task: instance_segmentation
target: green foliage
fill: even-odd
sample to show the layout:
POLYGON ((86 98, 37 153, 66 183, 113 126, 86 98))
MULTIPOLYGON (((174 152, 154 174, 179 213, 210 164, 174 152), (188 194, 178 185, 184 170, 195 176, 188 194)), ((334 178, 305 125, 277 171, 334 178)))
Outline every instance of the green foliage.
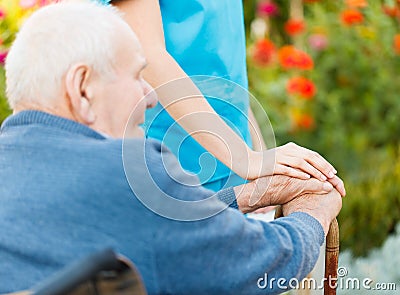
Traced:
MULTIPOLYGON (((269 116, 275 131, 277 145, 291 141, 320 152, 324 156, 338 169, 340 176, 344 179, 348 195, 344 200, 344 205, 339 220, 341 227, 341 243, 344 248, 349 248, 357 255, 365 255, 370 249, 381 245, 387 236, 394 231, 396 223, 400 221, 400 125, 398 121, 400 117, 400 58, 393 49, 393 39, 395 34, 400 31, 397 21, 383 14, 380 1, 368 1, 369 6, 361 10, 365 18, 362 24, 347 27, 341 23, 340 13, 345 8, 343 2, 323 1, 306 6, 305 19, 307 29, 303 34, 295 38, 293 42, 312 56, 314 61, 314 69, 310 71, 284 71, 276 62, 268 66, 260 66, 250 56, 249 61, 250 90, 264 107, 269 116), (304 100, 287 93, 286 84, 289 78, 299 74, 311 79, 317 87, 317 95, 311 100, 304 100), (315 122, 315 128, 296 128, 293 118, 293 112, 305 112, 311 115, 315 122), (327 36, 328 45, 323 51, 311 47, 308 41, 310 36, 316 33, 327 36)), ((272 31, 269 36, 277 47, 284 45, 281 31, 272 31)))
POLYGON ((393 232, 400 219, 400 155, 399 150, 395 151, 391 151, 388 149, 380 148, 378 149, 371 149, 363 153, 364 161, 351 170, 347 170, 343 175, 347 185, 348 196, 344 199, 342 212, 339 216, 339 222, 341 226, 341 244, 344 249, 350 248, 355 255, 365 255, 370 249, 381 245, 389 234, 393 232))
POLYGON ((4 68, 2 67, 0 67, 0 124, 11 112, 11 110, 9 109, 5 94, 5 77, 4 68))

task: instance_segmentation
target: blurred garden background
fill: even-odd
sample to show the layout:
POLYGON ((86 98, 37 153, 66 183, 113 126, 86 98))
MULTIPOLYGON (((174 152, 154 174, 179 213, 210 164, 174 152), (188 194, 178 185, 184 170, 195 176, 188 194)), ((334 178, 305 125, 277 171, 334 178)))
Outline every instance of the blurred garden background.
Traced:
MULTIPOLYGON (((400 27, 400 0, 390 0, 243 0, 248 44, 248 68, 250 91, 262 105, 269 117, 275 132, 277 145, 292 141, 319 152, 335 166, 346 185, 347 193, 339 219, 343 260, 359 269, 369 267, 368 274, 373 270, 391 274, 383 281, 400 283, 400 255, 397 250, 400 246, 400 27)), ((0 0, 0 63, 3 64, 8 48, 24 18, 37 8, 55 0, 0 0)), ((0 66, 0 122, 10 113, 5 100, 4 87, 4 68, 0 66)), ((363 276, 363 270, 353 270, 358 273, 363 276)))
MULTIPOLYGON (((262 105, 270 119, 276 136, 277 146, 292 141, 319 152, 337 168, 339 176, 345 181, 347 192, 339 218, 342 254, 339 264, 349 268, 349 273, 361 277, 370 277, 378 281, 400 283, 400 183, 400 0, 339 0, 335 1, 311 0, 244 0, 248 44, 248 67, 250 90, 262 105)), ((357 294, 353 290, 348 294, 357 294)))
POLYGON ((250 89, 263 106, 272 123, 278 145, 291 141, 318 151, 332 162, 345 182, 348 194, 340 218, 343 248, 352 250, 355 255, 366 255, 370 249, 381 246, 388 235, 393 234, 400 219, 400 25, 400 1, 386 1, 344 0, 332 1, 300 0, 264 1, 246 0, 245 4, 248 33, 248 66, 250 89))

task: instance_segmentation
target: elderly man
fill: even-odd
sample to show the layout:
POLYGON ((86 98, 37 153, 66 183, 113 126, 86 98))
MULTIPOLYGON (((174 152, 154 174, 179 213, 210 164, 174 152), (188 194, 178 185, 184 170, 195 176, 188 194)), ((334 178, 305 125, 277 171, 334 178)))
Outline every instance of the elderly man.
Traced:
MULTIPOLYGON (((42 8, 28 19, 10 50, 6 65, 8 100, 15 113, 2 124, 0 138, 0 262, 0 293, 28 288, 73 261, 105 247, 112 247, 129 258, 137 265, 149 294, 255 294, 278 293, 285 290, 272 282, 280 279, 303 278, 313 267, 331 221, 341 209, 341 197, 331 184, 314 179, 302 180, 279 176, 266 177, 248 184, 219 192, 216 196, 196 184, 196 178, 181 171, 174 157, 159 142, 141 139, 144 111, 155 104, 156 98, 140 75, 146 61, 134 33, 113 9, 89 3, 63 3, 42 8), (228 207, 221 200, 234 201, 231 205, 246 213, 267 205, 283 204, 284 218, 268 223, 248 219, 237 209, 228 207), (266 274, 271 281, 264 290, 257 281, 266 274)), ((337 188, 343 184, 337 179, 337 188)))

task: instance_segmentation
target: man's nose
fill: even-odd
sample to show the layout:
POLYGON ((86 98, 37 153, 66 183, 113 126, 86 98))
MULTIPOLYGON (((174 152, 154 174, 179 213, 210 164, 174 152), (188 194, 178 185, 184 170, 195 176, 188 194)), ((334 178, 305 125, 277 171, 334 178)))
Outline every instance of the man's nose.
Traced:
POLYGON ((146 101, 146 107, 149 108, 154 108, 158 101, 158 97, 156 92, 152 87, 147 81, 143 80, 143 88, 146 101))

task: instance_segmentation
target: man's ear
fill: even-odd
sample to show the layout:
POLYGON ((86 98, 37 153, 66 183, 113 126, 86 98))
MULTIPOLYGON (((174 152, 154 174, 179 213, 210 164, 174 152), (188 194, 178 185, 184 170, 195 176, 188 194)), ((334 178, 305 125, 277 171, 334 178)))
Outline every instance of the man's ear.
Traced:
POLYGON ((94 123, 96 117, 91 106, 92 105, 93 95, 90 89, 89 84, 89 80, 93 72, 89 66, 84 64, 76 64, 71 67, 67 72, 65 80, 65 84, 67 96, 67 98, 69 101, 70 110, 72 114, 78 122, 88 125, 94 123))

